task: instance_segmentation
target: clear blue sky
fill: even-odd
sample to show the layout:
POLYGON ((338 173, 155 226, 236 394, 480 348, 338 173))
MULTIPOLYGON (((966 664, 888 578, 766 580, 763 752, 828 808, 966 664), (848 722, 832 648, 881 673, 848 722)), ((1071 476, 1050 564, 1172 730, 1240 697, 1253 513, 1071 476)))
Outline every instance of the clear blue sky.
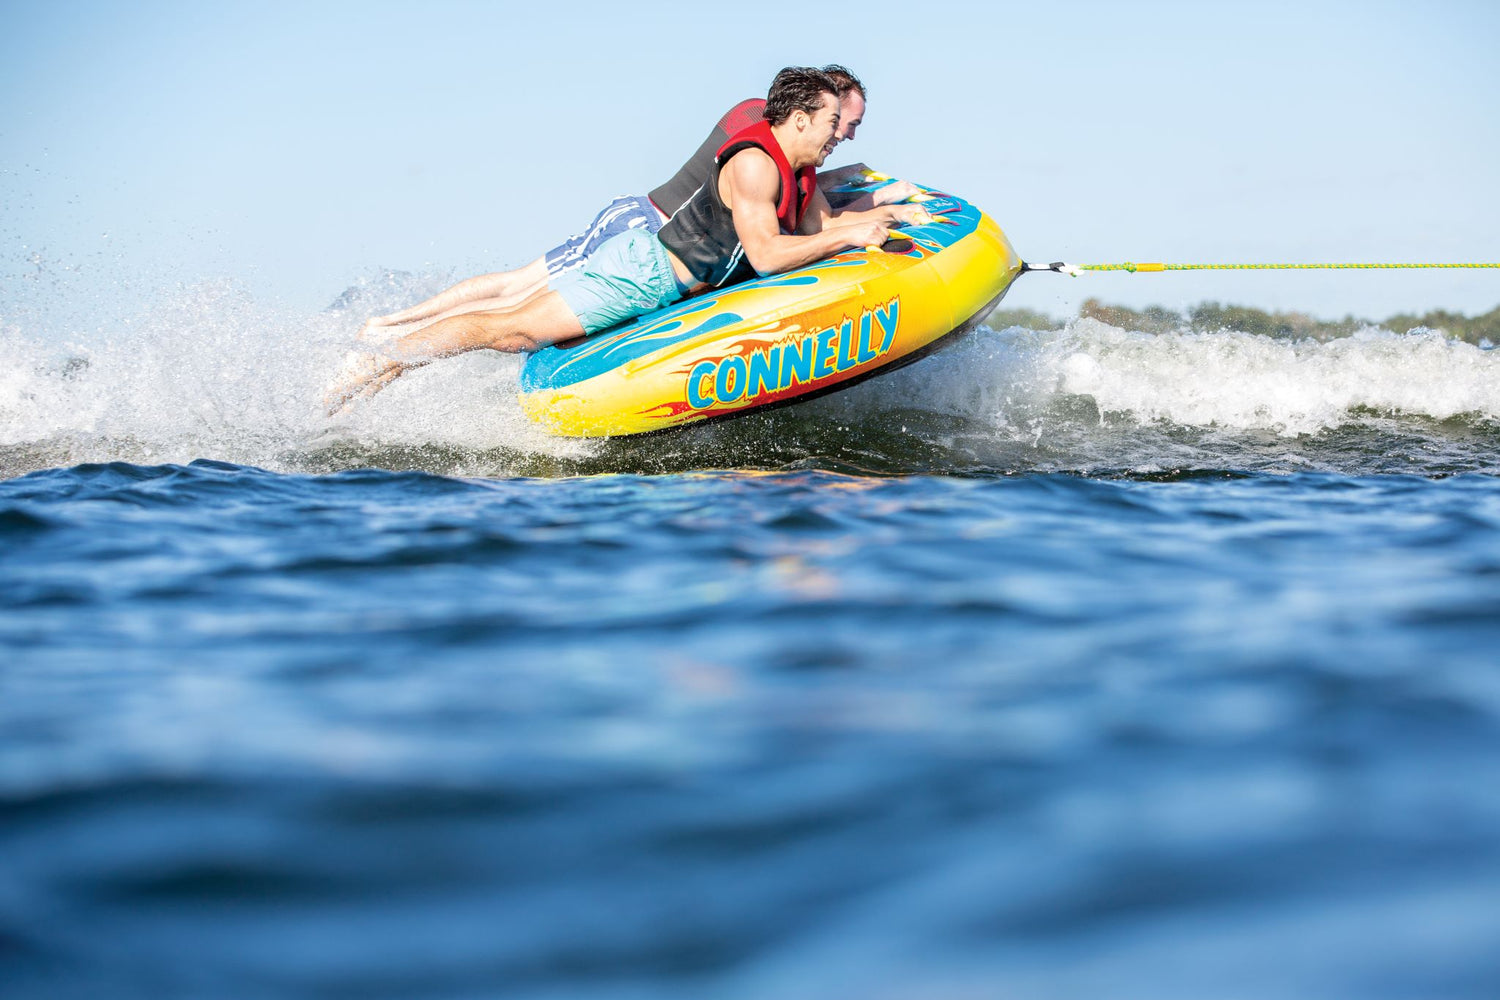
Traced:
MULTIPOLYGON (((750 5, 573 3, 26 3, 0 5, 0 280, 48 267, 134 285, 232 277, 259 299, 315 309, 378 267, 463 274, 520 264, 580 226, 615 193, 642 193, 668 176, 733 101, 759 93, 782 64, 844 62, 864 78, 872 96, 864 130, 829 165, 856 160, 964 195, 995 217, 1027 260, 1500 260, 1500 74, 1495 67, 1500 5, 1492 2, 1015 3, 867 3, 750 5)), ((1008 302, 1066 314, 1084 297, 1178 306, 1206 298, 1334 315, 1445 307, 1477 313, 1500 304, 1500 272, 1026 277, 1008 302)))

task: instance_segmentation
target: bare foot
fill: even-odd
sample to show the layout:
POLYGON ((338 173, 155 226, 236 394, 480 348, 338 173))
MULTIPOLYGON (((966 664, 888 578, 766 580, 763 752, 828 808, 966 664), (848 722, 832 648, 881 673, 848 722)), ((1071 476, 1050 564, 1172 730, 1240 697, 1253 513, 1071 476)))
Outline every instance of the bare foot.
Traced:
POLYGON ((356 335, 355 340, 359 343, 379 343, 390 339, 396 331, 393 326, 386 321, 385 317, 373 317, 365 322, 356 335))
POLYGON ((406 366, 392 358, 369 350, 354 350, 346 355, 337 373, 325 389, 323 403, 329 417, 340 414, 356 401, 374 395, 404 372, 406 366))
POLYGON ((420 328, 422 324, 416 321, 401 323, 383 323, 380 318, 368 320, 356 335, 356 342, 376 346, 392 342, 396 339, 420 328))

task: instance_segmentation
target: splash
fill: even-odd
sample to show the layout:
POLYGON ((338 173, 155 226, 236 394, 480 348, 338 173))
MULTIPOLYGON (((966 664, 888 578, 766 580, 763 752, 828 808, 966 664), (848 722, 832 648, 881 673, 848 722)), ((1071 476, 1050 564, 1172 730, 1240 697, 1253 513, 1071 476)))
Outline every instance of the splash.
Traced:
POLYGON ((1446 338, 1438 331, 1418 330, 1403 334, 1367 327, 1346 338, 1329 341, 1289 341, 1230 331, 1152 335, 1116 329, 1093 320, 1081 320, 1051 347, 1061 392, 1092 397, 1101 411, 1140 421, 1165 421, 1181 425, 1269 431, 1288 436, 1311 434, 1341 426, 1363 412, 1445 419, 1460 417, 1500 418, 1500 354, 1446 338))
POLYGON ((549 437, 523 418, 516 402, 521 359, 480 352, 416 370, 345 416, 329 420, 318 405, 322 388, 367 316, 429 295, 449 277, 380 272, 356 283, 326 310, 308 315, 260 304, 233 281, 199 282, 158 296, 154 305, 106 320, 49 322, 44 311, 15 309, 0 317, 0 476, 89 461, 180 462, 206 457, 282 471, 325 471, 368 465, 466 475, 565 475, 604 471, 662 472, 709 466, 762 467, 807 463, 885 472, 1056 469, 1145 473, 1182 468, 1381 468, 1395 438, 1418 457, 1401 469, 1426 473, 1471 469, 1494 472, 1496 427, 1500 424, 1500 354, 1422 330, 1400 333, 1371 327, 1329 342, 1290 341, 1228 331, 1143 334, 1084 318, 1058 330, 981 328, 967 339, 915 365, 809 403, 662 437, 585 443, 549 437))
POLYGON ((0 473, 11 475, 52 464, 94 461, 181 462, 204 456, 280 470, 363 463, 361 457, 383 451, 443 454, 500 450, 569 454, 574 444, 548 438, 522 420, 514 405, 520 359, 475 355, 414 374, 344 420, 328 420, 319 403, 322 388, 365 317, 395 299, 422 297, 435 284, 429 279, 412 278, 356 285, 325 311, 304 316, 258 304, 234 282, 200 282, 161 297, 155 306, 84 329, 70 323, 30 332, 19 322, 0 318, 0 473))

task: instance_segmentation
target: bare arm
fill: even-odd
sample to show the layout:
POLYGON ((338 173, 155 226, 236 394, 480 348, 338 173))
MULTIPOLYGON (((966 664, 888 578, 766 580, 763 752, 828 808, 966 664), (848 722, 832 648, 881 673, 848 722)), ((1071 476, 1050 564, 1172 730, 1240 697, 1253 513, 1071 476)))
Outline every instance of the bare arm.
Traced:
POLYGON ((865 211, 878 207, 905 201, 922 192, 920 188, 908 181, 900 180, 893 183, 862 193, 845 205, 842 211, 865 211))
POLYGON ((821 209, 812 208, 807 228, 818 227, 818 231, 800 235, 783 235, 775 212, 780 183, 778 171, 769 155, 758 149, 747 149, 731 159, 720 175, 721 197, 732 213, 736 232, 744 249, 745 257, 760 275, 786 272, 847 248, 883 243, 886 237, 886 227, 873 221, 823 230, 819 211, 831 215, 820 193, 814 196, 813 203, 821 202, 821 209))
MULTIPOLYGON (((841 212, 864 211, 890 204, 906 201, 923 192, 916 185, 904 180, 894 180, 893 182, 860 194, 845 204, 841 212)), ((818 188, 825 193, 847 184, 859 185, 894 179, 886 175, 872 170, 862 162, 817 173, 818 188)))
MULTIPOLYGON (((797 234, 808 235, 819 233, 829 227, 835 216, 822 189, 815 189, 804 212, 797 229, 797 234)), ((872 219, 852 221, 880 221, 872 219)))
POLYGON ((887 205, 879 207, 860 210, 848 207, 832 214, 829 224, 833 226, 845 226, 874 221, 888 226, 905 225, 922 225, 932 221, 932 216, 920 205, 887 205))
POLYGON ((888 227, 899 225, 922 225, 930 222, 932 217, 925 209, 918 205, 890 205, 858 211, 847 208, 836 212, 832 211, 823 192, 817 189, 813 195, 798 229, 800 234, 812 234, 827 229, 873 223, 888 227))

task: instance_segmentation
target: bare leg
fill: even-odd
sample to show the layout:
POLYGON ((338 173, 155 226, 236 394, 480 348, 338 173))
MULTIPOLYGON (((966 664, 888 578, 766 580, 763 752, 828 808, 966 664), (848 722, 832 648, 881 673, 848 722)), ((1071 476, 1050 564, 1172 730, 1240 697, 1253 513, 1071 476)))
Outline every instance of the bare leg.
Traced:
POLYGON ((478 276, 458 283, 442 293, 412 307, 384 316, 373 317, 364 324, 356 338, 362 342, 385 340, 396 332, 390 328, 422 320, 454 314, 455 310, 468 306, 470 311, 479 308, 507 308, 518 304, 546 287, 548 276, 544 258, 539 258, 516 270, 478 276), (492 303, 485 306, 475 306, 479 302, 492 303))
POLYGON ((514 308, 547 291, 546 272, 543 268, 543 281, 540 285, 522 287, 514 294, 498 297, 477 299, 454 307, 432 317, 426 322, 408 322, 387 326, 375 325, 377 320, 368 321, 358 334, 356 340, 361 343, 373 344, 384 343, 417 331, 433 322, 461 315, 514 308))
POLYGON ((512 353, 533 351, 584 332, 581 324, 559 294, 550 291, 536 295, 513 308, 460 314, 437 320, 401 338, 377 353, 353 351, 325 394, 324 401, 331 415, 341 411, 357 399, 374 395, 407 370, 472 350, 487 349, 512 353))

